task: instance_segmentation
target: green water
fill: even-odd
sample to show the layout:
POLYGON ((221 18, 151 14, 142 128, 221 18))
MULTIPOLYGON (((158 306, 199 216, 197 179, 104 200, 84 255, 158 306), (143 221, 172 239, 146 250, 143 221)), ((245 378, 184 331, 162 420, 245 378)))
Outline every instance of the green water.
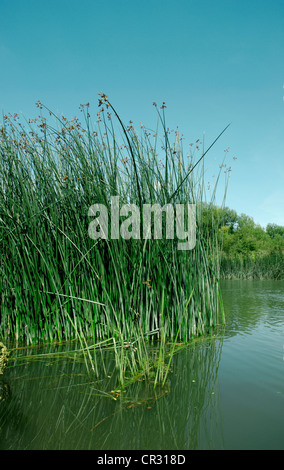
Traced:
POLYGON ((52 351, 63 352, 79 346, 74 344, 58 347, 34 348, 17 352, 25 357, 12 360, 0 383, 10 390, 10 397, 0 403, 0 449, 70 449, 125 450, 248 449, 284 449, 284 281, 229 281, 221 283, 227 321, 225 326, 216 336, 186 348, 174 356, 167 387, 153 390, 154 385, 136 381, 114 400, 111 393, 114 382, 111 363, 106 362, 106 377, 103 381, 94 383, 88 379, 83 358, 78 354, 63 354, 56 358, 41 356, 36 360, 28 360, 35 354, 42 354, 52 351))

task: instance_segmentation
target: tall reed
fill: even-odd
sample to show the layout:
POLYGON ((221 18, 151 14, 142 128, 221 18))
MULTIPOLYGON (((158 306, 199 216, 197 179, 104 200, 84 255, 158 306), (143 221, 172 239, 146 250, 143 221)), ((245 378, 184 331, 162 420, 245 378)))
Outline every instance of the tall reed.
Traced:
POLYGON ((224 254, 220 255, 220 277, 223 279, 239 279, 250 280, 255 279, 266 280, 270 279, 279 280, 284 280, 284 256, 280 250, 279 252, 275 252, 263 254, 256 254, 244 255, 242 254, 231 256, 224 254))
POLYGON ((160 109, 156 106, 158 121, 155 133, 142 125, 138 132, 131 123, 124 125, 105 95, 101 95, 96 122, 91 118, 89 103, 79 106, 84 119, 84 127, 77 117, 72 119, 56 116, 38 101, 39 116, 25 123, 16 115, 6 115, 0 133, 0 211, 1 223, 0 246, 1 257, 0 265, 1 309, 0 337, 10 337, 28 343, 91 337, 96 343, 111 337, 131 366, 131 356, 146 349, 148 339, 164 337, 186 341, 194 336, 202 334, 224 320, 220 305, 218 247, 217 234, 204 228, 200 222, 202 215, 202 204, 198 204, 196 245, 193 250, 177 251, 177 239, 101 239, 95 241, 88 236, 88 229, 91 219, 88 215, 89 207, 95 203, 105 204, 110 214, 110 196, 119 196, 121 204, 130 203, 138 205, 158 203, 162 206, 167 203, 177 204, 198 203, 204 199, 203 158, 207 151, 198 154, 198 144, 188 156, 184 153, 182 139, 177 132, 170 132, 166 126, 164 104, 160 109))

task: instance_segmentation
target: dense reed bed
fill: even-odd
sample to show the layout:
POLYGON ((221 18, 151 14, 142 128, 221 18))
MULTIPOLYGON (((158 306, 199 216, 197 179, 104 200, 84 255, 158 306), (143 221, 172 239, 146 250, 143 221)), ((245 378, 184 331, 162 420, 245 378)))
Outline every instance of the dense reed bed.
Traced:
POLYGON ((255 279, 266 280, 270 279, 277 280, 284 280, 284 257, 283 252, 279 251, 262 255, 258 254, 254 256, 250 255, 241 255, 229 256, 225 254, 220 256, 220 277, 223 279, 236 279, 251 280, 255 279))
MULTIPOLYGON (((1 309, 0 338, 9 338, 26 343, 60 341, 78 338, 85 348, 86 338, 90 338, 96 347, 110 340, 119 357, 127 355, 128 366, 140 353, 142 363, 149 339, 188 341, 193 337, 207 332, 224 320, 219 287, 219 267, 217 234, 200 223, 204 193, 204 157, 207 152, 199 149, 200 143, 192 144, 190 153, 184 152, 182 139, 178 133, 167 129, 165 119, 165 103, 159 108, 155 105, 157 113, 157 129, 151 131, 143 126, 137 131, 131 122, 125 127, 105 95, 101 95, 96 121, 91 117, 89 103, 80 106, 83 124, 76 118, 57 117, 38 101, 39 116, 25 123, 16 115, 5 115, 0 134, 0 210, 1 224, 0 247, 1 256, 0 267, 1 309), (111 200, 112 196, 119 196, 121 204, 132 203, 141 208, 142 204, 197 204, 196 245, 192 250, 182 251, 177 249, 178 238, 146 239, 92 239, 88 234, 88 227, 93 217, 88 216, 90 207, 96 203, 104 204, 111 212, 111 200)), ((211 201, 215 204, 215 189, 211 201)))

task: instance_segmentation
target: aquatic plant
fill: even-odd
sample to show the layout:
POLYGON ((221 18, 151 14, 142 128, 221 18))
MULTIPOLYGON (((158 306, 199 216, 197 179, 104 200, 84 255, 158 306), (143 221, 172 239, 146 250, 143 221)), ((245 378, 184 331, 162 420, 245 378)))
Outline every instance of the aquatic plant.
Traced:
POLYGON ((7 367, 9 354, 7 347, 1 342, 0 343, 0 375, 3 375, 5 368, 7 367))
POLYGON ((230 255, 223 253, 220 257, 220 278, 225 279, 237 279, 250 280, 254 279, 267 280, 271 279, 278 280, 284 280, 284 256, 282 252, 271 251, 271 253, 263 254, 259 253, 247 254, 234 254, 230 255))
MULTIPOLYGON (((197 443, 203 413, 208 413, 205 426, 214 426, 216 409, 209 406, 212 399, 216 400, 218 387, 217 374, 223 342, 213 336, 196 338, 189 346, 182 345, 180 353, 174 356, 171 366, 171 383, 155 387, 142 375, 128 378, 123 388, 117 382, 118 372, 113 368, 114 360, 112 352, 104 354, 104 365, 106 369, 104 374, 102 361, 98 361, 100 380, 90 379, 77 341, 57 344, 35 345, 24 347, 12 348, 7 374, 12 400, 1 409, 0 418, 1 435, 0 449, 59 449, 69 448, 82 449, 91 448, 101 449, 112 448, 116 439, 126 448, 142 448, 142 441, 145 449, 152 438, 147 430, 147 421, 151 419, 149 426, 155 424, 155 440, 163 445, 163 439, 168 436, 167 442, 171 442, 175 448, 182 448, 180 439, 185 439, 191 449, 197 443)), ((0 395, 6 395, 8 383, 0 383, 0 395)), ((150 349, 159 355, 159 346, 150 349)), ((214 428, 214 439, 218 438, 214 428)))
MULTIPOLYGON (((79 339, 87 355, 87 362, 96 370, 96 353, 92 357, 84 338, 92 338, 94 345, 110 339, 123 375, 126 370, 137 370, 137 360, 141 369, 149 373, 147 346, 150 339, 187 341, 198 335, 203 334, 224 320, 220 302, 218 244, 216 230, 208 230, 202 223, 202 204, 198 203, 204 199, 204 156, 224 131, 217 138, 206 151, 201 152, 199 140, 189 146, 190 152, 185 154, 183 150, 183 138, 166 127, 164 102, 160 108, 154 103, 158 115, 157 129, 153 132, 142 125, 138 133, 131 122, 125 126, 105 94, 100 94, 96 123, 91 117, 89 103, 79 107, 85 121, 84 127, 76 116, 69 120, 64 116, 57 116, 38 101, 39 116, 24 123, 18 115, 5 115, 3 125, 0 130, 0 213, 2 229, 0 237, 1 309, 0 336, 30 343, 79 339), (178 238, 146 239, 92 239, 87 232, 92 219, 88 214, 92 204, 102 204, 111 212, 111 196, 119 196, 121 204, 133 203, 141 208, 142 204, 197 204, 196 246, 193 250, 177 250, 178 238)), ((211 203, 215 202, 215 187, 211 203)))

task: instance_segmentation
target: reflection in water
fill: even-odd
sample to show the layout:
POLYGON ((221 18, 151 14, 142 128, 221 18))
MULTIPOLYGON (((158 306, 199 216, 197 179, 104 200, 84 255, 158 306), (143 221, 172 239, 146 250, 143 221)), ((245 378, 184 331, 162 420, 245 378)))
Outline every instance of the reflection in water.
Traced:
POLYGON ((146 450, 225 449, 284 448, 283 432, 284 406, 284 365, 283 354, 284 336, 283 301, 284 283, 279 281, 228 281, 223 283, 224 305, 226 313, 226 327, 210 338, 199 340, 183 349, 173 357, 171 369, 166 386, 153 388, 153 383, 137 380, 114 394, 118 379, 113 371, 113 360, 107 356, 104 362, 98 359, 98 368, 105 372, 103 380, 91 381, 87 375, 83 356, 71 354, 71 345, 51 346, 25 349, 16 351, 2 379, 10 388, 9 399, 0 402, 0 449, 73 449, 122 450, 139 449, 146 450), (54 356, 47 354, 57 352, 54 356))
POLYGON ((254 330, 260 323, 275 324, 283 323, 283 305, 284 281, 222 281, 223 300, 226 316, 226 322, 229 327, 226 332, 231 336, 234 334, 253 334, 254 330))
MULTIPOLYGON (((16 360, 14 366, 9 368, 6 374, 13 392, 12 400, 0 408, 1 449, 194 449, 198 448, 202 422, 205 427, 202 432, 208 432, 208 446, 211 447, 212 429, 216 430, 216 414, 218 398, 217 373, 221 347, 221 341, 206 341, 202 340, 190 347, 185 348, 174 357, 168 383, 165 387, 153 387, 153 383, 135 381, 116 395, 111 393, 116 377, 110 372, 113 364, 109 363, 108 375, 103 381, 91 382, 86 374, 83 360, 75 357, 63 357, 41 356, 34 360, 30 350, 26 350, 26 356, 16 360)), ((55 347, 42 349, 41 353, 54 352, 55 347)))
POLYGON ((213 340, 209 342, 205 341, 185 349, 176 356, 174 364, 171 392, 167 399, 161 400, 156 404, 163 422, 155 444, 157 449, 162 449, 166 438, 168 442, 168 449, 200 449, 201 438, 207 448, 214 448, 214 439, 222 440, 219 427, 220 419, 218 404, 219 392, 217 377, 222 345, 221 341, 213 340))
MULTIPOLYGON (((212 429, 218 434, 216 414, 218 410, 218 394, 217 373, 220 357, 221 345, 220 341, 198 343, 194 346, 186 348, 175 356, 172 370, 168 385, 169 393, 158 400, 147 401, 146 409, 141 400, 141 394, 143 390, 136 382, 127 394, 137 397, 137 403, 141 402, 141 406, 136 406, 116 416, 111 422, 111 427, 105 422, 96 429, 96 439, 104 449, 199 449, 200 433, 207 433, 208 447, 213 447, 211 440, 215 438, 212 429)), ((145 395, 149 397, 153 392, 150 387, 145 395)))

